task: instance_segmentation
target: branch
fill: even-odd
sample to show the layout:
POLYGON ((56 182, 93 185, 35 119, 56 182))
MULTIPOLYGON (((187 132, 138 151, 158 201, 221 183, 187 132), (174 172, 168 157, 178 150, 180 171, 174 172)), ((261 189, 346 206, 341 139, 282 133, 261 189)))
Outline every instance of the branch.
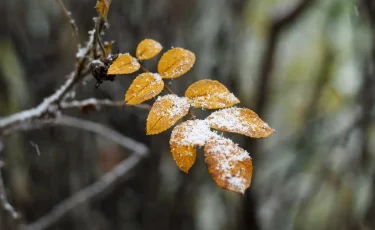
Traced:
POLYGON ((100 180, 76 193, 71 196, 57 205, 47 214, 24 228, 28 230, 39 230, 47 228, 62 218, 70 211, 79 205, 89 201, 95 198, 114 187, 117 183, 121 181, 126 173, 127 173, 140 162, 141 158, 145 157, 149 152, 148 148, 144 145, 124 136, 117 132, 101 124, 77 118, 66 116, 62 116, 55 119, 45 120, 41 120, 26 126, 18 126, 18 130, 29 130, 41 128, 43 127, 56 125, 72 127, 96 133, 116 142, 123 147, 132 151, 134 155, 123 161, 111 171, 105 174, 100 180))
POLYGON ((76 193, 72 196, 63 201, 57 205, 47 214, 36 221, 24 227, 25 230, 40 230, 45 229, 49 227, 58 221, 63 217, 69 212, 79 205, 89 201, 94 198, 98 196, 108 190, 114 187, 115 184, 123 179, 125 174, 127 173, 139 163, 141 159, 140 155, 145 153, 140 153, 134 154, 129 158, 124 160, 117 166, 111 171, 105 174, 100 180, 76 193))
MULTIPOLYGON (((18 219, 20 216, 16 210, 14 208, 9 202, 7 198, 6 191, 3 180, 1 170, 3 163, 0 159, 0 203, 4 210, 9 213, 10 216, 14 219, 18 219)), ((0 139, 0 153, 1 153, 3 149, 3 145, 0 139)))
POLYGON ((69 21, 70 24, 72 28, 72 32, 74 40, 75 40, 76 51, 77 53, 80 47, 79 37, 78 33, 78 29, 75 23, 75 20, 72 18, 71 13, 72 12, 69 12, 63 3, 62 0, 56 0, 57 3, 61 9, 64 13, 66 17, 69 21))
POLYGON ((132 106, 125 104, 124 105, 124 101, 114 101, 106 99, 101 100, 94 98, 91 98, 80 101, 74 100, 75 101, 63 102, 59 106, 63 109, 76 108, 80 108, 88 106, 93 106, 98 107, 102 106, 119 107, 127 106, 131 107, 135 107, 141 109, 150 110, 151 106, 147 104, 141 104, 132 106))
POLYGON ((298 17, 302 15, 315 0, 300 0, 295 6, 290 8, 286 10, 275 13, 271 20, 270 34, 266 43, 266 48, 261 65, 260 70, 260 83, 258 89, 257 95, 258 99, 255 107, 255 111, 260 115, 264 114, 264 109, 267 102, 269 93, 268 93, 271 75, 274 67, 274 62, 277 45, 282 30, 295 21, 298 17))

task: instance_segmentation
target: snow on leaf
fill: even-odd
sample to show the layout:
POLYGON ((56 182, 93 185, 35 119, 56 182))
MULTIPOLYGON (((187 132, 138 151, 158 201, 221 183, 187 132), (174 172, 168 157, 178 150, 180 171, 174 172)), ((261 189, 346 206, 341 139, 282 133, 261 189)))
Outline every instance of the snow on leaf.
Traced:
POLYGON ((209 139, 206 144, 204 149, 205 155, 205 160, 208 170, 216 184, 220 187, 228 190, 244 194, 245 190, 250 186, 252 176, 252 172, 253 168, 251 159, 247 151, 246 151, 230 140, 221 136, 214 136, 209 139))
POLYGON ((157 99, 153 105, 148 115, 146 127, 146 134, 151 135, 160 133, 166 130, 172 126, 180 119, 188 113, 190 106, 187 99, 183 97, 178 97, 177 95, 170 94, 162 96, 157 99))
POLYGON ((202 120, 188 120, 176 126, 173 130, 171 136, 170 143, 170 147, 173 158, 180 169, 186 173, 187 173, 194 163, 196 159, 196 146, 203 146, 210 137, 217 135, 211 131, 206 121, 202 120))
POLYGON ((233 95, 224 85, 219 82, 215 80, 210 80, 206 79, 202 80, 196 82, 190 86, 188 88, 185 93, 185 97, 189 98, 189 102, 192 106, 200 108, 211 109, 216 109, 230 107, 240 102, 238 98, 233 95))
POLYGON ((98 0, 95 7, 97 9, 98 15, 106 19, 108 14, 109 8, 110 5, 112 0, 98 0))
POLYGON ((172 48, 163 54, 158 64, 158 71, 162 78, 175 78, 179 77, 187 72, 191 69, 194 64, 196 59, 195 54, 188 50, 181 48, 172 48))
POLYGON ((107 74, 128 74, 136 72, 140 67, 140 65, 138 61, 128 53, 124 53, 126 54, 119 54, 119 55, 111 65, 108 70, 107 74))
POLYGON ((254 138, 258 138, 267 137, 275 132, 269 125, 259 118, 259 117, 256 113, 249 109, 243 108, 238 108, 234 107, 220 110, 213 113, 206 118, 211 128, 223 131, 241 134, 247 136, 254 138))
POLYGON ((157 55, 162 49, 163 48, 161 44, 158 42, 152 39, 145 39, 139 43, 136 50, 136 56, 138 60, 145 60, 150 59, 157 55))
POLYGON ((139 75, 135 78, 133 82, 130 86, 125 95, 125 103, 130 105, 134 105, 139 104, 156 96, 163 90, 164 86, 164 82, 161 78, 159 74, 146 72, 139 75))

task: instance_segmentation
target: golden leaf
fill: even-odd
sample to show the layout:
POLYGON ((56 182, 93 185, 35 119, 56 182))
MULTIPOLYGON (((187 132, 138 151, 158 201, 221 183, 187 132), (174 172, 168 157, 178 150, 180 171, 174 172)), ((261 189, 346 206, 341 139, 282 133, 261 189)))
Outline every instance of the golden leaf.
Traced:
POLYGON ((107 17, 107 16, 111 2, 113 0, 98 0, 95 7, 96 7, 99 17, 100 16, 106 19, 107 17))
POLYGON ((179 77, 187 72, 191 69, 195 62, 195 54, 188 50, 181 48, 172 48, 163 54, 158 64, 158 71, 162 78, 175 78, 179 77))
POLYGON ((275 132, 269 125, 259 118, 259 117, 256 113, 249 109, 243 108, 227 108, 215 112, 210 115, 206 118, 211 128, 223 131, 241 134, 249 137, 258 138, 267 137, 275 132))
POLYGON ((107 72, 107 74, 129 74, 137 71, 140 67, 140 65, 138 61, 128 53, 124 53, 126 54, 120 54, 110 66, 107 72))
POLYGON ((136 50, 136 56, 138 60, 145 60, 150 59, 157 55, 162 49, 163 48, 161 44, 158 42, 154 40, 150 39, 145 39, 139 43, 136 50))
MULTIPOLYGON (((104 50, 107 56, 112 53, 112 48, 114 41, 108 41, 110 42, 105 42, 104 45, 104 50)), ((102 56, 104 56, 103 52, 101 51, 100 51, 102 56)))
POLYGON ((223 108, 230 107, 240 102, 238 98, 233 95, 224 85, 219 82, 215 80, 210 80, 206 79, 202 80, 196 82, 190 86, 188 88, 185 93, 185 97, 189 98, 189 102, 192 106, 200 108, 211 109, 218 109, 223 108))
POLYGON ((214 136, 209 139, 206 143, 204 150, 205 154, 205 160, 208 170, 216 184, 220 187, 228 190, 244 194, 245 190, 250 186, 252 175, 253 168, 251 159, 247 151, 241 148, 230 140, 221 136, 214 136))
POLYGON ((135 78, 133 82, 130 86, 125 95, 125 103, 130 105, 134 105, 139 104, 156 96, 163 90, 164 86, 164 82, 160 76, 159 74, 146 72, 139 75, 135 78))
POLYGON ((180 169, 186 173, 187 173, 194 163, 196 159, 196 146, 203 146, 210 137, 216 134, 211 131, 206 121, 202 120, 188 120, 176 126, 173 130, 171 135, 170 144, 171 151, 173 158, 180 169))
POLYGON ((172 94, 167 94, 169 95, 162 96, 157 99, 153 105, 148 115, 146 127, 146 134, 151 135, 160 133, 166 130, 172 126, 180 119, 185 116, 188 112, 190 107, 186 98, 177 96, 172 94))

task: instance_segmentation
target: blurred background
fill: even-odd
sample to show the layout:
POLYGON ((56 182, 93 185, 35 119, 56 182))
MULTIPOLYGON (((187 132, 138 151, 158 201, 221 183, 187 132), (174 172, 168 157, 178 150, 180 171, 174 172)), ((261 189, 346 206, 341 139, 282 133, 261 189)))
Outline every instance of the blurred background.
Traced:
MULTIPOLYGON (((75 208, 47 229, 135 230, 140 229, 164 230, 169 229, 225 230, 231 229, 273 230, 304 229, 375 229, 375 125, 374 120, 375 6, 372 0, 138 0, 113 0, 108 17, 110 26, 103 37, 108 41, 114 40, 114 50, 133 53, 138 43, 145 38, 152 38, 160 42, 166 50, 173 46, 183 47, 195 52, 197 60, 192 70, 182 77, 168 83, 180 96, 193 81, 206 78, 219 80, 238 96, 241 101, 240 106, 251 108, 277 132, 268 138, 254 140, 238 135, 228 135, 253 157, 254 170, 252 184, 244 196, 218 188, 208 173, 200 149, 197 161, 188 175, 179 171, 169 151, 170 131, 154 136, 145 136, 145 122, 148 111, 135 108, 104 108, 83 115, 78 109, 67 110, 66 114, 102 123, 127 136, 145 144, 150 148, 150 155, 134 168, 123 181, 104 194, 75 208)), ((21 213, 24 222, 29 223, 38 220, 64 199, 96 181, 118 163, 129 156, 129 152, 104 137, 68 127, 50 127, 39 130, 13 134, 2 138, 4 148, 0 156, 5 165, 1 170, 9 201, 21 213), (36 151, 34 144, 38 145, 40 153, 36 151)), ((0 0, 0 117, 33 107, 55 91, 74 68, 75 49, 70 26, 55 0, 0 0)), ((95 98, 121 100, 135 75, 120 76, 113 82, 106 82, 95 90, 95 80, 90 80, 76 89, 76 99, 95 98)), ((86 41, 96 15, 95 0, 63 0, 78 25, 81 42, 86 41)), ((1 208, 0 213, 0 230, 18 229, 17 221, 1 208)), ((149 69, 154 70, 159 56, 145 64, 149 69)), ((203 118, 208 111, 196 111, 203 118)))

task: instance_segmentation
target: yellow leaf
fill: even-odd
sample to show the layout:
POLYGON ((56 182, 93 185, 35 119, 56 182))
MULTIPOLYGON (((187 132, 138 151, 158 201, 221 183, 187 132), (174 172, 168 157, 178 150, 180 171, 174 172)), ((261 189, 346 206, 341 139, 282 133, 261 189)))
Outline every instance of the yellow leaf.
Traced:
POLYGON ((196 146, 203 146, 209 138, 216 134, 211 131, 206 121, 202 120, 188 120, 176 126, 173 130, 171 135, 170 144, 171 151, 173 158, 180 169, 186 173, 187 173, 194 163, 196 159, 196 146))
POLYGON ((162 78, 175 78, 179 77, 187 72, 191 69, 195 62, 195 54, 188 50, 181 48, 172 48, 163 54, 158 64, 158 71, 162 78))
POLYGON ((145 60, 150 59, 157 55, 162 49, 163 48, 161 44, 158 42, 154 40, 150 39, 145 39, 138 44, 136 51, 136 56, 138 60, 145 60))
POLYGON ((106 19, 107 17, 107 16, 111 2, 113 0, 98 0, 96 4, 96 8, 99 16, 100 16, 106 19))
POLYGON ((169 95, 162 96, 157 99, 153 105, 148 115, 146 127, 146 134, 151 135, 160 133, 166 130, 172 126, 180 119, 185 116, 188 112, 190 107, 186 98, 177 96, 172 94, 167 94, 169 95))
POLYGON ((259 118, 259 117, 256 113, 249 109, 243 108, 227 108, 215 112, 206 118, 211 128, 223 131, 241 134, 247 136, 255 138, 259 138, 266 137, 270 135, 275 132, 269 125, 259 118))
POLYGON ((140 67, 140 65, 138 61, 128 53, 124 53, 126 54, 120 54, 110 66, 107 72, 107 74, 129 74, 137 71, 140 67))
POLYGON ((148 73, 143 73, 139 75, 135 78, 133 82, 130 86, 125 95, 125 103, 130 105, 134 105, 139 104, 156 96, 163 90, 164 86, 164 82, 158 73, 152 73, 146 72, 148 73))
POLYGON ((218 109, 223 108, 230 107, 240 102, 238 98, 233 95, 224 85, 219 82, 215 80, 210 80, 206 79, 202 80, 196 82, 190 86, 188 88, 185 93, 185 97, 189 98, 189 102, 192 106, 200 108, 211 109, 218 109))
POLYGON ((247 151, 241 148, 230 140, 221 136, 216 136, 210 138, 207 142, 204 149, 205 155, 205 160, 208 170, 216 184, 220 187, 228 190, 244 194, 245 190, 250 186, 252 175, 253 168, 251 159, 247 151))

